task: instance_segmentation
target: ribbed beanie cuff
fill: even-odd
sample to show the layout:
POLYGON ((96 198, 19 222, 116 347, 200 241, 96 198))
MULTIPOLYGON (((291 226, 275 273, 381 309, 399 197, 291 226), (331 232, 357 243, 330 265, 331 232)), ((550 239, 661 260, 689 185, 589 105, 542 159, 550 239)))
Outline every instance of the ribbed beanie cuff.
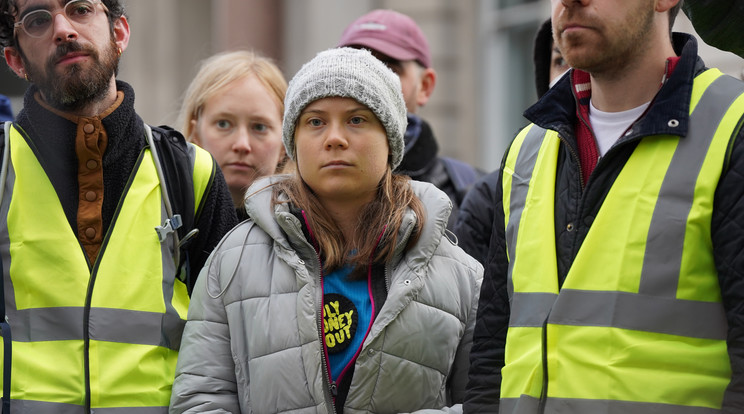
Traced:
POLYGON ((348 48, 336 48, 320 52, 315 58, 303 65, 290 82, 286 93, 283 126, 283 141, 286 151, 290 158, 295 159, 295 150, 294 137, 297 120, 305 107, 316 100, 328 97, 342 97, 351 98, 368 107, 376 116, 386 130, 390 151, 391 168, 395 169, 402 161, 404 150, 404 134, 407 123, 405 104, 402 95, 399 77, 367 50, 348 48))

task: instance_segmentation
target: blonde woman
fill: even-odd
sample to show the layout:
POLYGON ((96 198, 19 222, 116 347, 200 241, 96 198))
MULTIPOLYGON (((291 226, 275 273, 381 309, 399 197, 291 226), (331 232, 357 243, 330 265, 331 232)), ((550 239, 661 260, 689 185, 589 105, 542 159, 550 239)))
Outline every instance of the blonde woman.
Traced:
POLYGON ((180 123, 185 137, 210 152, 222 170, 240 219, 246 218, 243 206, 245 192, 256 178, 275 173, 285 157, 281 139, 283 104, 287 83, 278 67, 269 59, 248 51, 233 51, 214 55, 203 62, 198 73, 191 83, 186 92, 180 115, 180 123))
POLYGON ((289 413, 392 413, 425 410, 457 411, 464 394, 482 267, 444 235, 451 205, 447 195, 432 185, 391 173, 402 160, 406 113, 398 77, 368 51, 343 48, 324 51, 302 67, 289 85, 283 127, 284 148, 297 165, 295 174, 261 179, 249 189, 245 207, 250 218, 225 237, 201 273, 195 289, 181 347, 170 412, 289 413))

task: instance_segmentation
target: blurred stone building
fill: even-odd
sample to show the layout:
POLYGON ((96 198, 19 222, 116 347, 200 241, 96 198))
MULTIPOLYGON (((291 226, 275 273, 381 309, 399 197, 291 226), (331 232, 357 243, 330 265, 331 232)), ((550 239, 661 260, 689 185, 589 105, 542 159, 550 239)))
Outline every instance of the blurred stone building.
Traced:
MULTIPOLYGON (((377 8, 391 8, 409 15, 417 21, 429 40, 438 77, 434 95, 420 113, 433 124, 442 154, 458 158, 488 170, 498 167, 504 150, 518 129, 526 123, 520 115, 536 98, 532 62, 533 38, 539 24, 550 15, 550 3, 545 0, 190 0, 122 0, 127 8, 132 35, 129 47, 123 55, 119 77, 133 84, 137 94, 136 108, 149 124, 175 124, 182 94, 196 72, 199 61, 219 51, 248 48, 273 58, 289 80, 303 63, 320 51, 335 45, 346 25, 369 10, 377 8)), ((734 76, 741 77, 744 61, 736 56, 702 45, 701 53, 709 66, 716 66, 734 76)), ((26 84, 14 76, 5 66, 0 71, 0 93, 12 96, 15 111, 19 111, 26 84)), ((692 33, 692 26, 681 15, 675 29, 692 33)))

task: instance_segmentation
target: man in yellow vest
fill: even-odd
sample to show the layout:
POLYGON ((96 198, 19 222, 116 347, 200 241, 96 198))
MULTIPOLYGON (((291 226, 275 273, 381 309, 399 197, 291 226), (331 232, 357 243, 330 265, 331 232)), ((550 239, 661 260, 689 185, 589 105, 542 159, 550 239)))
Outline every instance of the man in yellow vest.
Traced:
POLYGON ((0 129, 0 151, 3 155, 0 185, 0 253, 5 314, 2 332, 5 348, 2 356, 3 412, 20 413, 166 413, 193 279, 211 250, 237 220, 224 179, 209 154, 185 142, 180 134, 165 127, 151 128, 135 113, 133 88, 115 77, 120 57, 127 47, 130 31, 123 7, 118 0, 5 0, 0 3, 0 42, 10 69, 31 83, 16 121, 0 129))
POLYGON ((524 114, 532 123, 519 133, 504 156, 496 197, 498 201, 471 354, 470 380, 464 406, 464 412, 604 414, 608 413, 744 413, 744 133, 744 83, 706 66, 698 56, 695 38, 670 31, 682 2, 678 0, 552 0, 553 37, 572 70, 524 114))

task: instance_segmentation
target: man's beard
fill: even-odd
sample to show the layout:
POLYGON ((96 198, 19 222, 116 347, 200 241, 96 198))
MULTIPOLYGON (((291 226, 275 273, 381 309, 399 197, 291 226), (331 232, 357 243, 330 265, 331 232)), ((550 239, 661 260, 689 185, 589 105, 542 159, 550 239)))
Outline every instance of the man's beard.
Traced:
POLYGON ((117 71, 118 65, 118 56, 116 43, 111 42, 101 55, 91 46, 83 46, 77 42, 69 42, 59 45, 56 51, 48 60, 43 70, 38 70, 34 67, 24 58, 24 62, 31 80, 39 89, 46 102, 51 106, 60 110, 73 112, 83 108, 92 103, 102 100, 107 94, 111 79, 117 71), (72 64, 67 66, 62 74, 56 72, 56 62, 65 55, 72 52, 86 52, 92 60, 91 68, 84 69, 81 64, 72 64))
MULTIPOLYGON (((653 29, 654 9, 644 9, 633 14, 621 25, 613 25, 609 28, 592 20, 587 21, 598 27, 603 27, 602 33, 603 37, 599 43, 595 43, 589 52, 572 54, 570 43, 563 55, 569 66, 578 69, 588 72, 595 76, 603 74, 615 74, 625 72, 628 65, 632 65, 636 57, 648 49, 653 29)), ((561 40, 565 43, 570 41, 566 39, 561 40)))

